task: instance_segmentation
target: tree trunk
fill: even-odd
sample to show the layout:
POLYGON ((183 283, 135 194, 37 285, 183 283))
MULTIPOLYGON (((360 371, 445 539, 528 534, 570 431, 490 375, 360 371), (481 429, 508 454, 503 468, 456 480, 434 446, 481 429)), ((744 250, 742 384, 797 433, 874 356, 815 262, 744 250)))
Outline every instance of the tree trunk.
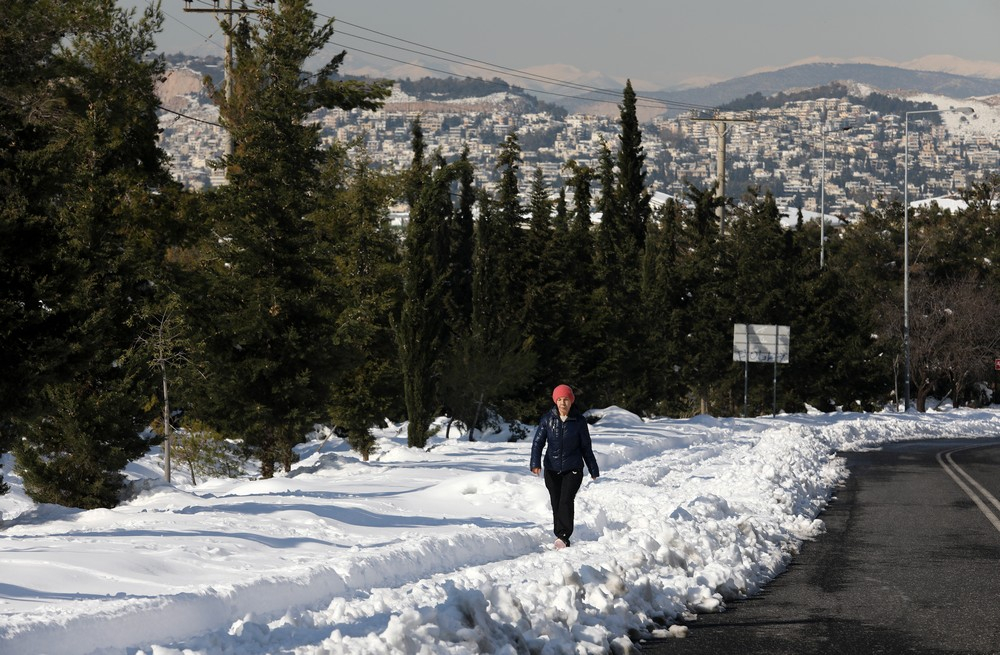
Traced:
POLYGON ((160 364, 162 379, 163 397, 163 415, 164 437, 164 475, 167 483, 171 483, 171 446, 172 436, 170 420, 170 407, 168 391, 168 383, 165 362, 161 361, 160 364))

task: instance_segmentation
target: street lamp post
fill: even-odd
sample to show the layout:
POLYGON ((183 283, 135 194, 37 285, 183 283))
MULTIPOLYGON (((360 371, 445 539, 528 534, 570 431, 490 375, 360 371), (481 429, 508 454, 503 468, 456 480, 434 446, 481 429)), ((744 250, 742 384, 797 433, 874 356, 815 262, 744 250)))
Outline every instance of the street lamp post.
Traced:
POLYGON ((909 154, 908 123, 911 115, 956 112, 968 115, 974 113, 974 109, 970 107, 951 108, 930 110, 917 110, 905 112, 904 117, 904 241, 903 263, 904 277, 903 340, 904 344, 904 411, 908 411, 910 406, 910 387, 911 383, 910 366, 909 294, 909 268, 908 225, 908 166, 909 154))
MULTIPOLYGON (((822 155, 821 162, 821 194, 820 217, 820 226, 821 230, 820 239, 820 268, 824 268, 825 238, 825 182, 826 176, 825 171, 826 149, 826 136, 829 130, 825 123, 821 130, 822 155)), ((837 129, 844 131, 850 130, 852 126, 848 125, 843 125, 837 129)))

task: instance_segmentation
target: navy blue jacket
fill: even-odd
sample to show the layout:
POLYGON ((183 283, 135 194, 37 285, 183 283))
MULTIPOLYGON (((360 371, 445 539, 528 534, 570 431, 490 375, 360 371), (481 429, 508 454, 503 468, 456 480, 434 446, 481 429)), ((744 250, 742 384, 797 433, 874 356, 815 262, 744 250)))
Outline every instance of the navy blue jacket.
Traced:
POLYGON ((541 468, 543 448, 545 450, 544 461, 545 469, 558 473, 574 470, 582 470, 585 464, 592 478, 599 477, 598 465, 592 449, 592 444, 587 421, 581 413, 572 410, 565 421, 560 420, 558 409, 554 406, 550 411, 541 417, 533 439, 530 463, 530 469, 541 468))

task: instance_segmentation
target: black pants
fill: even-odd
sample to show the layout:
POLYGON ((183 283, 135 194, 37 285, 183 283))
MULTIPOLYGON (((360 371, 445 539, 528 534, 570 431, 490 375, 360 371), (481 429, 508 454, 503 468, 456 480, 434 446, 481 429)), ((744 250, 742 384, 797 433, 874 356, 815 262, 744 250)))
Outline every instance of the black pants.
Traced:
POLYGON ((544 475, 545 483, 549 492, 553 515, 555 536, 568 544, 574 529, 574 507, 575 497, 582 484, 583 476, 583 470, 572 470, 559 473, 546 469, 544 475))

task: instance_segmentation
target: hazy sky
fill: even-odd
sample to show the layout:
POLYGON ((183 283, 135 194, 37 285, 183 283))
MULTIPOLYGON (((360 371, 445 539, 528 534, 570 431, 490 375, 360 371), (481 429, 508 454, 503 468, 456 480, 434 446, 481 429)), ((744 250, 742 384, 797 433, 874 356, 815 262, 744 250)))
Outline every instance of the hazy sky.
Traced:
MULTIPOLYGON (((356 55, 341 70, 350 74, 352 63, 379 61, 386 67, 397 65, 389 59, 412 61, 419 56, 400 48, 422 50, 428 47, 502 67, 518 69, 563 63, 585 72, 599 72, 620 80, 630 77, 638 90, 667 87, 693 80, 712 81, 735 77, 758 69, 777 68, 811 58, 830 60, 869 58, 901 63, 930 55, 950 55, 969 60, 1000 63, 1000 3, 995 0, 843 0, 821 3, 810 0, 690 0, 686 3, 667 0, 530 0, 389 0, 313 0, 314 12, 338 19, 336 43, 356 55), (381 56, 362 55, 361 49, 381 56)), ((184 0, 161 0, 167 23, 158 43, 164 52, 221 52, 223 39, 211 14, 183 12, 184 0)), ((424 56, 419 59, 430 67, 449 69, 452 64, 424 56)), ((145 6, 150 0, 118 0, 122 6, 145 6)), ((194 0, 193 6, 210 6, 212 0, 194 0)), ((482 70, 470 74, 488 78, 495 74, 482 70)))

